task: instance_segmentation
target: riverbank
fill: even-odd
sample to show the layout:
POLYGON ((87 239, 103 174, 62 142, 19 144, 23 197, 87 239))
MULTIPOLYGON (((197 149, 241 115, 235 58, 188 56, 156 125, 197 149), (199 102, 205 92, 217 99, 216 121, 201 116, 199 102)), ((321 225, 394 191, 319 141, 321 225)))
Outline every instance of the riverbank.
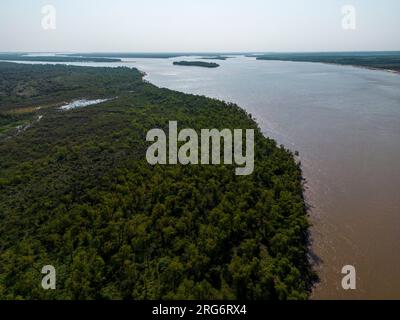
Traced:
POLYGON ((400 72, 400 52, 363 52, 359 53, 355 52, 351 53, 343 53, 337 52, 335 53, 284 53, 276 54, 254 55, 249 55, 259 60, 269 60, 302 62, 313 62, 330 64, 351 66, 365 68, 373 70, 380 70, 387 71, 399 74, 400 72))
POLYGON ((264 137, 254 120, 237 105, 212 99, 159 88, 144 81, 139 70, 124 68, 100 68, 0 63, 2 81, 0 111, 23 108, 28 111, 32 104, 55 104, 54 108, 41 109, 45 117, 12 139, 0 141, 0 240, 3 249, 0 255, 0 269, 4 271, 0 280, 0 299, 52 299, 306 299, 310 293, 314 274, 307 258, 308 231, 309 226, 303 194, 302 173, 291 152, 277 145, 273 140, 264 137), (237 177, 233 165, 203 166, 150 166, 146 161, 146 133, 153 128, 165 128, 171 119, 177 120, 182 128, 192 128, 198 132, 203 128, 255 129, 255 170, 252 176, 237 177), (61 112, 56 108, 67 97, 80 98, 119 97, 101 104, 61 112), (41 281, 40 266, 53 264, 63 277, 58 278, 56 291, 35 290, 41 281), (14 83, 18 83, 21 91, 13 91, 14 83))
POLYGON ((313 249, 319 258, 317 270, 321 280, 311 298, 318 299, 393 299, 400 296, 400 274, 391 266, 400 264, 400 258, 396 246, 400 240, 398 229, 400 201, 399 189, 395 186, 400 185, 400 138, 398 129, 400 125, 399 92, 400 78, 389 73, 361 68, 345 67, 332 64, 270 61, 258 61, 248 58, 238 57, 226 61, 218 73, 209 73, 205 79, 204 71, 194 68, 180 72, 167 61, 138 61, 136 66, 148 73, 146 80, 161 87, 238 103, 255 118, 266 136, 271 137, 293 151, 299 151, 304 176, 307 181, 305 195, 310 207, 310 219, 312 226, 313 249), (343 265, 356 265, 358 279, 356 291, 344 291, 341 287, 343 265))

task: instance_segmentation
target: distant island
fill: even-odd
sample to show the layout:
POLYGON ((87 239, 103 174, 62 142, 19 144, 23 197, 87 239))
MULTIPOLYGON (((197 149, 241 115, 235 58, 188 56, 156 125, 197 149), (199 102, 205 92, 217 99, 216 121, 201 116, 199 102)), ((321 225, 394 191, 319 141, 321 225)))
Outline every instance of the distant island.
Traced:
POLYGON ((220 65, 216 63, 212 63, 200 61, 177 61, 172 63, 174 64, 172 65, 185 66, 194 66, 208 68, 216 68, 220 66, 220 65))
POLYGON ((396 52, 336 52, 330 53, 326 52, 322 53, 287 53, 255 55, 248 55, 251 57, 256 57, 257 60, 278 60, 283 61, 306 62, 312 62, 327 63, 343 65, 348 65, 368 68, 373 69, 387 70, 389 71, 400 72, 400 52, 396 52))

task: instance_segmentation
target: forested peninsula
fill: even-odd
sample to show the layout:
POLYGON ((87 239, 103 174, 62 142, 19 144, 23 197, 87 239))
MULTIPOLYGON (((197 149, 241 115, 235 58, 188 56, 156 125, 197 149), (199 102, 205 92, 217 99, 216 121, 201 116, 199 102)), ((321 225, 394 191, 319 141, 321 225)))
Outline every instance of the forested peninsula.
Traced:
POLYGON ((328 53, 330 52, 314 53, 282 53, 258 55, 249 55, 259 60, 277 60, 282 61, 305 62, 314 62, 353 66, 381 70, 387 70, 395 72, 400 72, 400 52, 390 51, 385 52, 336 52, 328 53))
POLYGON ((28 65, 0 62, 0 299, 307 299, 315 276, 307 259, 309 223, 303 193, 302 172, 292 153, 263 136, 252 117, 236 105, 212 99, 159 88, 142 80, 142 75, 137 69, 119 68, 97 68, 56 65, 28 65), (187 166, 181 165, 150 166, 146 160, 146 133, 153 128, 167 129, 169 120, 178 121, 180 128, 255 129, 255 170, 251 176, 236 176, 234 165, 187 166), (50 264, 57 269, 57 290, 43 290, 41 268, 50 264), (60 110, 60 106, 78 99, 102 99, 103 103, 65 111, 60 110))

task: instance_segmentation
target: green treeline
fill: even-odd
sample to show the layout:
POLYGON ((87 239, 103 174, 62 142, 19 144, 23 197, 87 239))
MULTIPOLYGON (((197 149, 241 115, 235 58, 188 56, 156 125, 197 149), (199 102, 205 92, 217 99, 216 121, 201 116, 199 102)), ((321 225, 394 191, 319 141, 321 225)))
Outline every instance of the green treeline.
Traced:
POLYGON ((295 299, 307 299, 314 276, 307 259, 308 222, 302 191, 301 171, 292 154, 261 134, 251 117, 235 105, 212 99, 161 89, 142 81, 142 76, 136 69, 25 65, 0 63, 0 113, 5 119, 21 109, 26 117, 36 117, 38 111, 32 106, 45 105, 40 111, 44 118, 20 134, 0 138, 0 299, 295 299), (235 166, 150 166, 144 158, 148 144, 145 139, 148 129, 163 128, 166 132, 169 120, 177 120, 181 128, 256 129, 255 172, 249 176, 235 176, 235 166), (64 100, 84 98, 118 97, 102 104, 63 112, 56 109, 64 100), (51 264, 57 269, 57 289, 46 291, 41 288, 41 268, 51 264))
POLYGON ((344 65, 348 65, 387 70, 400 71, 400 52, 392 52, 353 52, 313 53, 285 53, 269 54, 254 56, 259 60, 274 60, 287 61, 310 62, 330 63, 344 65))
POLYGON ((72 56, 64 56, 60 55, 48 56, 40 55, 42 56, 32 56, 24 54, 10 54, 0 53, 0 61, 21 61, 44 62, 120 62, 121 59, 101 57, 94 57, 72 56))
POLYGON ((216 63, 212 63, 200 61, 177 61, 172 63, 174 64, 172 65, 185 66, 193 66, 209 68, 216 68, 220 66, 220 65, 216 63))
POLYGON ((208 60, 222 60, 222 61, 226 60, 230 58, 233 58, 231 57, 219 55, 217 56, 210 56, 202 57, 199 59, 208 60))

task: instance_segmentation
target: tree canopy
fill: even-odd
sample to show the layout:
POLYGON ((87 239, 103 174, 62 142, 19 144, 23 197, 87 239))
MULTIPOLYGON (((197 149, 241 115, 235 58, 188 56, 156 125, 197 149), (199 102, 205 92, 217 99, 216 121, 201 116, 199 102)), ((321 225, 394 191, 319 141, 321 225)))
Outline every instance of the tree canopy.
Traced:
POLYGON ((126 68, 90 68, 86 67, 23 65, 0 62, 0 120, 0 127, 7 127, 0 139, 0 299, 307 299, 314 275, 307 259, 308 220, 303 194, 301 170, 292 153, 263 136, 251 116, 234 104, 159 88, 143 81, 139 71, 126 68), (157 127, 167 129, 169 120, 176 120, 182 128, 236 128, 256 130, 255 171, 251 176, 235 176, 235 165, 186 166, 182 165, 151 166, 146 161, 146 131, 157 127), (79 98, 105 98, 118 97, 102 104, 66 111, 57 110, 66 101, 79 98), (41 287, 41 267, 52 264, 57 270, 57 289, 45 291, 41 287), (10 128, 20 117, 32 124, 28 129, 17 134, 10 128), (33 121, 39 113, 44 117, 40 121, 33 121))

